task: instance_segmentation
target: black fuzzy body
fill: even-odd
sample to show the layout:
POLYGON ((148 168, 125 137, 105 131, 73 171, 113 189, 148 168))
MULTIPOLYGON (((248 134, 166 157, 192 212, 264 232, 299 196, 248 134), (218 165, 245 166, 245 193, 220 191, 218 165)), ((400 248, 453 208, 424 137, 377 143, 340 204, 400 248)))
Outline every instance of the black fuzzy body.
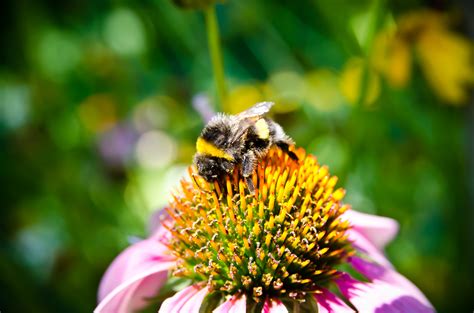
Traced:
POLYGON ((194 162, 200 175, 208 181, 214 181, 226 174, 230 174, 236 166, 240 165, 240 172, 247 180, 250 190, 253 190, 253 185, 249 178, 253 172, 259 160, 261 160, 272 146, 276 145, 284 151, 293 159, 298 160, 297 156, 288 149, 293 143, 292 139, 286 135, 280 125, 267 117, 259 116, 246 115, 247 110, 239 115, 229 115, 219 114, 210 121, 201 132, 200 138, 211 144, 219 150, 232 157, 231 159, 210 155, 205 152, 198 151, 194 157, 194 162))

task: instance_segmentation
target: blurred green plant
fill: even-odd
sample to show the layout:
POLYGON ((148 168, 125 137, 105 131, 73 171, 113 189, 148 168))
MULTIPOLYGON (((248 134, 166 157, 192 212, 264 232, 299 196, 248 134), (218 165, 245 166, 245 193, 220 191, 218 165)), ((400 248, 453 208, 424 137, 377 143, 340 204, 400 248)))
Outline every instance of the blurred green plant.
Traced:
POLYGON ((188 9, 190 8, 195 9, 202 9, 204 13, 208 40, 208 46, 213 72, 218 98, 218 104, 221 105, 215 107, 219 109, 225 101, 227 94, 227 90, 224 72, 224 69, 220 44, 220 35, 215 6, 216 0, 173 0, 174 3, 179 6, 188 9))
POLYGON ((205 10, 213 6, 216 2, 220 2, 222 1, 214 0, 172 0, 173 3, 180 7, 187 9, 203 9, 205 10))
POLYGON ((377 38, 377 42, 374 48, 373 59, 374 67, 384 75, 393 87, 406 87, 411 75, 412 49, 426 78, 434 93, 449 104, 458 105, 465 104, 469 99, 469 90, 474 84, 474 65, 472 59, 474 52, 473 42, 448 28, 454 19, 435 11, 425 9, 408 13, 400 17, 396 26, 381 31, 377 38))
POLYGON ((402 223, 400 235, 387 252, 397 268, 422 289, 440 312, 472 311, 473 272, 468 255, 472 242, 468 217, 473 204, 469 201, 467 144, 469 137, 465 116, 470 107, 442 105, 466 103, 472 70, 467 60, 473 43, 451 26, 449 17, 457 8, 450 3, 442 13, 428 9, 429 2, 347 1, 312 1, 283 3, 272 1, 229 1, 203 14, 176 8, 169 0, 148 0, 138 3, 17 1, 4 3, 0 58, 0 142, 4 150, 0 155, 4 205, 2 209, 0 262, 1 310, 16 312, 89 312, 95 307, 98 282, 109 262, 131 241, 144 236, 145 222, 154 209, 166 205, 169 193, 193 157, 195 140, 204 123, 195 108, 219 103, 224 112, 236 113, 261 100, 276 100, 274 117, 296 141, 328 165, 347 190, 347 200, 355 209, 393 217, 402 223), (208 56, 221 40, 219 67, 226 69, 225 88, 216 87, 216 67, 208 56))

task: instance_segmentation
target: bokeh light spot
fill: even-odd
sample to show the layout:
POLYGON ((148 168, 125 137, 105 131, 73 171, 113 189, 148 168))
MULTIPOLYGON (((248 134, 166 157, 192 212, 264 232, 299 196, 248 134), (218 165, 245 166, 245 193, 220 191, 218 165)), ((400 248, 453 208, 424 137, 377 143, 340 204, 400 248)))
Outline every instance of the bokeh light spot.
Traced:
POLYGON ((320 111, 327 112, 331 112, 337 110, 343 102, 343 97, 338 86, 338 76, 330 70, 323 69, 310 72, 306 76, 307 90, 306 94, 308 102, 320 111))
POLYGON ((159 131, 150 131, 141 135, 137 143, 135 151, 137 161, 140 166, 147 168, 161 168, 171 163, 175 159, 177 152, 177 147, 175 142, 166 133, 159 131))
POLYGON ((106 19, 103 33, 105 42, 118 54, 126 56, 132 56, 142 54, 146 48, 146 39, 144 26, 141 20, 131 9, 121 8, 112 12, 106 19))
POLYGON ((50 78, 54 80, 61 80, 69 72, 74 69, 79 62, 81 57, 81 53, 79 44, 73 36, 69 34, 55 30, 46 31, 46 32, 41 36, 36 54, 39 67, 42 72, 50 78))
POLYGON ((343 172, 349 160, 350 156, 350 150, 346 141, 342 138, 338 136, 334 135, 325 135, 317 138, 309 144, 308 152, 312 153, 317 156, 319 161, 323 164, 326 164, 332 169, 330 170, 338 175, 343 172))
POLYGON ((31 99, 30 90, 26 85, 12 84, 0 84, 0 125, 5 125, 6 128, 13 129, 20 127, 26 123, 30 112, 31 99))
POLYGON ((168 113, 163 102, 167 100, 160 97, 152 97, 145 100, 138 104, 133 114, 133 123, 136 129, 142 132, 158 128, 164 128, 168 125, 169 119, 168 113))
POLYGON ((272 110, 279 113, 285 113, 293 111, 299 107, 300 103, 304 100, 306 87, 305 81, 302 76, 295 72, 289 71, 281 71, 272 75, 269 80, 265 90, 267 95, 269 94, 270 98, 276 102, 276 104, 272 110))

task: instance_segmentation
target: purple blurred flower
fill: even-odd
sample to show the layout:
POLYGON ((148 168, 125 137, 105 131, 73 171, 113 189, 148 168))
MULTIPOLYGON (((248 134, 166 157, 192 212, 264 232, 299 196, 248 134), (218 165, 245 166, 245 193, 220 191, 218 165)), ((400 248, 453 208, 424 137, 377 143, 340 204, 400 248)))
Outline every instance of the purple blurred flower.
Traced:
POLYGON ((195 95, 192 100, 192 105, 195 110, 200 114, 202 119, 206 123, 216 114, 212 108, 210 102, 210 100, 208 96, 202 93, 195 95))
POLYGON ((119 124, 102 134, 99 140, 98 148, 101 156, 110 167, 122 167, 128 164, 133 157, 134 147, 139 135, 132 125, 128 124, 119 124))

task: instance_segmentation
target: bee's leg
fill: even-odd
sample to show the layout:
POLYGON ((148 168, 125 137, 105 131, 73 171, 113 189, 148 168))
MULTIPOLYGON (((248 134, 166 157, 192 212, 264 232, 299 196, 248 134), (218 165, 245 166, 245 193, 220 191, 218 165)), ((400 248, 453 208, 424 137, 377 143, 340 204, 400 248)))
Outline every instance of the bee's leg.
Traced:
POLYGON ((255 154, 251 151, 249 151, 243 156, 241 168, 241 172, 247 183, 249 189, 252 194, 255 190, 254 185, 251 176, 255 167, 256 162, 256 158, 255 154))
POLYGON ((197 177, 199 177, 199 175, 193 173, 191 176, 194 182, 198 188, 202 191, 206 193, 210 193, 210 192, 201 187, 201 186, 196 178, 197 177))
POLYGON ((299 160, 297 155, 293 152, 289 150, 289 145, 287 142, 281 141, 277 141, 275 144, 282 150, 286 153, 287 153, 290 158, 296 161, 298 161, 299 160))
POLYGON ((254 193, 255 189, 252 179, 252 176, 251 178, 250 176, 245 178, 248 188, 250 192, 250 193, 254 193))

